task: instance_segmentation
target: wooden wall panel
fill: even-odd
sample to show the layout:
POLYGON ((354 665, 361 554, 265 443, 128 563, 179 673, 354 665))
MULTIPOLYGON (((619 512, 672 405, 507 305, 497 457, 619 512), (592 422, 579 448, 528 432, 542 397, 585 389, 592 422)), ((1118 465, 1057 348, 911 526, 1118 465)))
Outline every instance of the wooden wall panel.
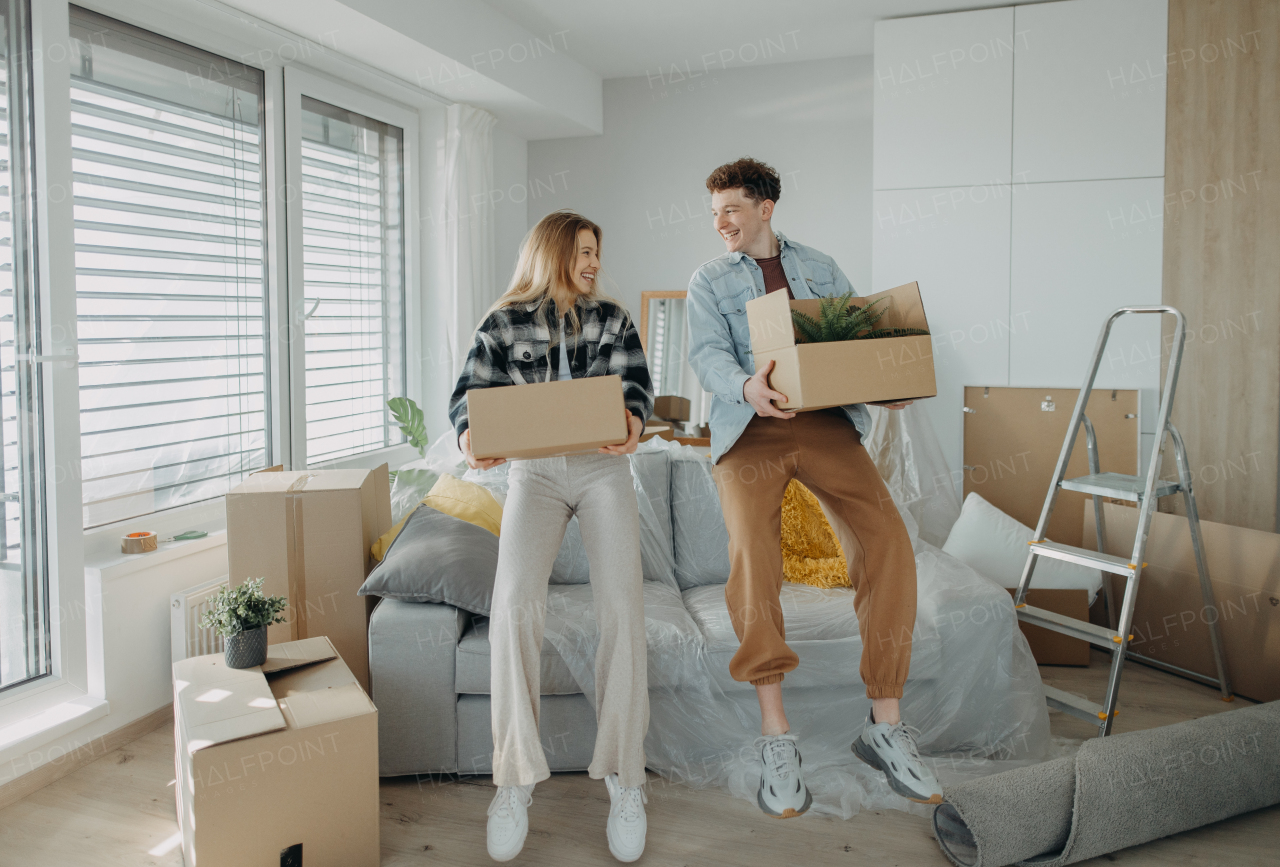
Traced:
POLYGON ((1186 440, 1202 519, 1268 531, 1280 531, 1277 521, 1277 466, 1280 453, 1280 3, 1275 0, 1170 0, 1169 13, 1163 299, 1186 313, 1190 332, 1173 418, 1186 440))

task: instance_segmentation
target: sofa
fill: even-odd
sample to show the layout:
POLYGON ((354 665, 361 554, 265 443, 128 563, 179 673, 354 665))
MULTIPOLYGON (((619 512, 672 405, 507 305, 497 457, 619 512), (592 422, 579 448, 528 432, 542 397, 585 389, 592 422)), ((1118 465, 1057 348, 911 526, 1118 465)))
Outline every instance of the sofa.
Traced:
MULTIPOLYGON (((489 619, 447 605, 379 599, 368 626, 371 691, 379 712, 380 775, 491 774, 489 619)), ((988 750, 1019 732, 1026 748, 1024 716, 1045 716, 1038 675, 1017 627, 1008 593, 935 549, 917 541, 920 598, 906 695, 942 695, 936 686, 949 681, 954 693, 914 712, 929 721, 927 736, 937 750, 988 750), (995 698, 963 702, 956 691, 988 689, 995 698), (993 670, 970 683, 958 683, 973 667, 993 670), (982 715, 1001 715, 995 726, 982 715)), ((696 654, 710 674, 718 700, 738 705, 734 712, 747 729, 755 704, 753 687, 730 679, 727 663, 738 646, 723 599, 728 574, 727 533, 706 457, 686 447, 661 449, 632 456, 640 507, 651 690, 674 688, 670 680, 659 683, 655 652, 696 654)), ((861 648, 850 590, 784 584, 782 600, 789 643, 800 657, 800 666, 784 680, 788 705, 807 697, 814 706, 823 707, 826 696, 841 697, 844 717, 865 713, 869 705, 857 671, 861 648)), ((547 639, 541 657, 541 730, 548 763, 552 771, 582 771, 590 762, 596 728, 593 708, 567 662, 547 639)), ((549 612, 590 612, 590 584, 576 521, 570 521, 547 595, 549 612)))

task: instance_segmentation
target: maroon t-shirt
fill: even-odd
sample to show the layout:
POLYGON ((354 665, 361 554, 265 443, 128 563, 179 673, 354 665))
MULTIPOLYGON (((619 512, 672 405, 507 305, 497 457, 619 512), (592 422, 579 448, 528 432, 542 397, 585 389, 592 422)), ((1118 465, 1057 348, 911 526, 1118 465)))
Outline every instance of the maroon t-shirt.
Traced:
POLYGON ((766 293, 783 290, 785 289, 790 299, 795 300, 781 262, 781 254, 770 258, 754 259, 762 270, 766 293))

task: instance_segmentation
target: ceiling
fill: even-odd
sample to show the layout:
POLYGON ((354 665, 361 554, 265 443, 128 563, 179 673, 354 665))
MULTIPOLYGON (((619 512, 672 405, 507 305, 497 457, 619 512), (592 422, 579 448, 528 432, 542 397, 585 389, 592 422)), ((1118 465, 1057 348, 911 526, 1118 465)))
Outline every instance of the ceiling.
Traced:
POLYGON ((879 19, 1011 5, 981 0, 642 0, 484 0, 493 8, 546 42, 553 40, 557 50, 565 50, 574 60, 606 79, 656 74, 671 67, 716 68, 722 57, 724 66, 788 62, 873 53, 873 23, 879 19))

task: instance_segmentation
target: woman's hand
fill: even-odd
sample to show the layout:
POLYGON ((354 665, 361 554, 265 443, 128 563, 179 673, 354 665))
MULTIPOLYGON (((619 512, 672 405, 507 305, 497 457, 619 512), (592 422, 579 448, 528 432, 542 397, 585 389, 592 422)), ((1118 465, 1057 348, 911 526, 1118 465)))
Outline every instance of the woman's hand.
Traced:
POLYGON ((505 458, 483 459, 478 459, 473 455, 470 442, 470 435, 471 431, 469 427, 463 433, 459 441, 459 445, 464 455, 466 462, 471 469, 487 470, 507 462, 505 458))
POLYGON ((644 428, 644 422, 629 412, 625 410, 629 431, 629 437, 625 443, 618 445, 606 446, 599 449, 601 454, 624 455, 636 453, 640 436, 644 428))

